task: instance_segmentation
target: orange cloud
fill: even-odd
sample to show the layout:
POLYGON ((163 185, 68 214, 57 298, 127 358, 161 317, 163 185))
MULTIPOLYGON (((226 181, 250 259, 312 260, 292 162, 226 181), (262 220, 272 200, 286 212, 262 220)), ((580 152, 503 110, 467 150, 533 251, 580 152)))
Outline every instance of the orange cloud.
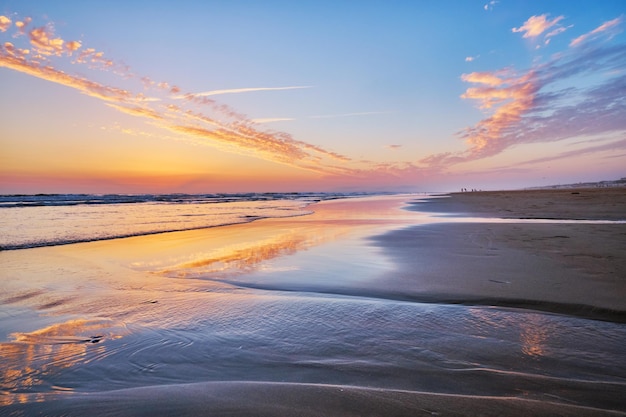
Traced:
POLYGON ((82 46, 81 42, 77 41, 69 41, 65 43, 65 48, 69 55, 70 55, 77 50, 82 46))
POLYGON ((30 53, 31 52, 27 49, 16 48, 11 42, 5 42, 4 46, 5 50, 9 55, 14 56, 21 56, 26 55, 30 53))
POLYGON ((591 38, 596 37, 593 35, 597 35, 603 32, 605 32, 615 28, 623 22, 621 17, 608 21, 604 23, 595 29, 588 33, 580 36, 571 41, 570 47, 574 47, 579 45, 591 38))
POLYGON ((520 121, 523 115, 532 109, 534 101, 538 88, 532 73, 521 78, 511 81, 512 85, 502 89, 483 90, 481 95, 473 96, 467 92, 462 97, 477 99, 482 103, 480 107, 485 107, 487 102, 489 106, 495 101, 504 102, 491 116, 481 121, 476 125, 465 130, 463 136, 471 147, 468 151, 469 158, 473 159, 480 157, 495 155, 510 145, 501 140, 502 134, 513 127, 520 121))
POLYGON ((3 15, 0 15, 0 32, 4 32, 8 30, 11 25, 12 22, 11 19, 3 15))
POLYGON ((127 106, 117 105, 118 104, 107 103, 108 106, 113 108, 124 113, 134 116, 144 117, 156 120, 158 121, 163 120, 163 116, 156 111, 149 108, 136 105, 131 107, 127 106))
POLYGON ((552 27, 558 24, 565 16, 559 16, 549 21, 547 13, 542 15, 530 17, 523 25, 518 28, 513 28, 512 32, 516 33, 520 32, 524 33, 523 36, 525 38, 534 38, 540 35, 552 27))
POLYGON ((466 82, 484 84, 491 86, 497 86, 502 84, 503 82, 501 78, 497 76, 493 73, 487 72, 473 72, 469 74, 462 74, 461 79, 466 82))
POLYGON ((27 25, 33 20, 29 17, 25 17, 22 21, 17 21, 16 20, 15 25, 18 29, 20 34, 25 34, 25 30, 27 25))
POLYGON ((298 142, 299 144, 305 148, 316 152, 332 158, 333 159, 340 161, 346 162, 351 160, 351 158, 349 158, 343 155, 325 150, 317 146, 302 142, 298 142))
POLYGON ((38 53, 45 55, 61 55, 64 49, 63 48, 64 41, 60 38, 50 38, 53 36, 53 32, 49 28, 43 27, 33 29, 29 33, 30 42, 38 53))
MULTIPOLYGON (((86 48, 81 51, 78 55, 74 63, 85 64, 93 64, 92 68, 93 67, 104 69, 111 69, 114 65, 114 61, 104 58, 104 52, 98 52, 93 48, 86 48)), ((126 66, 121 66, 121 70, 120 74, 127 77, 131 76, 126 66)), ((71 41, 74 42, 71 46, 79 48, 83 45, 77 41, 71 41), (78 45, 74 44, 78 43, 78 45)), ((68 51, 68 53, 70 56, 72 51, 68 51)))
POLYGON ((5 46, 0 49, 0 67, 5 67, 11 69, 49 81, 77 89, 83 93, 106 101, 110 101, 123 102, 128 100, 132 100, 132 95, 129 91, 112 87, 105 86, 96 82, 64 73, 49 66, 41 66, 22 57, 17 57, 10 53, 5 46))
POLYGON ((285 163, 294 166, 302 167, 296 164, 297 160, 305 157, 306 153, 291 145, 274 141, 264 141, 255 139, 223 128, 213 129, 208 129, 196 126, 180 125, 165 123, 162 126, 170 131, 201 139, 201 143, 221 147, 220 145, 226 146, 225 150, 246 155, 251 155, 275 162, 285 163))

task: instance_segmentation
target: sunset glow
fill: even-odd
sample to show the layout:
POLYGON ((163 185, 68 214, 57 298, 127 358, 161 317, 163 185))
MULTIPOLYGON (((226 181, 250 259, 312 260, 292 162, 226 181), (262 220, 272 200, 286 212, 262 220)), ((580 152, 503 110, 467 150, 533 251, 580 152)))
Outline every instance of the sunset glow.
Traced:
POLYGON ((153 6, 124 2, 73 4, 0 0, 0 73, 2 124, 0 139, 0 193, 96 193, 386 190, 393 191, 446 191, 466 187, 492 189, 617 179, 626 176, 626 45, 624 32, 626 9, 623 2, 606 0, 583 5, 564 1, 532 2, 447 1, 442 3, 316 2, 155 2, 153 6))

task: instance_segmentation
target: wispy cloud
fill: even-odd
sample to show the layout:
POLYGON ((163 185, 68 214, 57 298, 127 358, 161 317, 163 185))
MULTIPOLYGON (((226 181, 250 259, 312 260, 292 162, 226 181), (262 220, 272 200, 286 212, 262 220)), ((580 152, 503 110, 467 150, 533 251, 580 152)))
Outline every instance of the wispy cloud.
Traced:
POLYGON ((564 32, 573 26, 562 26, 560 23, 565 17, 561 15, 550 20, 548 13, 536 16, 532 16, 525 21, 523 25, 517 28, 512 28, 512 32, 517 33, 523 33, 523 38, 528 38, 535 39, 539 37, 543 34, 542 38, 545 45, 549 44, 552 37, 553 37, 564 32))
POLYGON ((337 118, 346 117, 363 116, 374 115, 389 114, 392 112, 386 111, 371 111, 369 112, 363 112, 345 113, 337 114, 319 115, 309 116, 310 119, 322 119, 337 118))
POLYGON ((251 122, 259 124, 272 123, 276 122, 291 121, 296 120, 292 118, 257 118, 255 119, 251 119, 251 122))
POLYGON ((483 8, 486 12, 487 11, 493 10, 494 6, 499 2, 496 0, 491 0, 483 6, 483 8))
POLYGON ((622 16, 617 18, 606 22, 590 32, 582 35, 576 38, 571 41, 570 46, 573 47, 577 46, 583 43, 596 37, 604 32, 612 31, 616 31, 619 27, 622 22, 622 16))
POLYGON ((480 56, 481 55, 478 55, 474 56, 468 56, 465 58, 465 62, 472 62, 479 58, 480 56))
POLYGON ((559 16, 551 20, 549 19, 547 14, 537 16, 532 16, 525 21, 523 25, 517 28, 513 28, 511 32, 518 33, 523 33, 523 38, 535 38, 545 32, 559 23, 565 16, 559 16))
MULTIPOLYGON (((280 91, 285 90, 304 89, 308 89, 313 87, 311 86, 288 86, 284 87, 255 87, 247 88, 227 89, 215 90, 197 93, 191 93, 192 96, 199 97, 205 97, 228 94, 236 94, 253 92, 268 91, 280 91)), ((177 96, 177 98, 184 98, 184 96, 177 96)))
POLYGON ((566 159, 595 153, 611 151, 622 151, 626 150, 626 139, 622 139, 599 145, 586 147, 581 149, 563 152, 557 154, 544 157, 527 160, 517 164, 519 166, 549 162, 562 159, 566 159))

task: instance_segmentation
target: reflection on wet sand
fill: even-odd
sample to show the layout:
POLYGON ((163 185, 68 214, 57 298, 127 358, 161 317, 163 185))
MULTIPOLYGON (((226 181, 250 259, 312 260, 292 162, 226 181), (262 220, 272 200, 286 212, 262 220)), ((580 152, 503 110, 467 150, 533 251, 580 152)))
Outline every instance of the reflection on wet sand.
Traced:
MULTIPOLYGON (((88 360, 87 354, 102 354, 106 349, 105 345, 98 343, 104 340, 122 338, 122 332, 118 329, 114 329, 112 321, 105 319, 73 319, 27 333, 14 333, 10 335, 13 340, 7 343, 0 343, 0 371, 3 393, 18 393, 22 391, 35 392, 39 390, 38 386, 45 386, 49 377, 63 369, 75 366, 88 360)), ((34 401, 30 395, 0 395, 0 405, 9 405, 15 402, 34 401)), ((72 390, 68 387, 46 387, 55 390, 72 390)))
POLYGON ((523 322, 520 322, 521 330, 520 335, 520 339, 522 346, 522 352, 527 355, 533 357, 545 356, 545 347, 548 341, 549 334, 549 330, 542 321, 540 316, 532 314, 528 314, 523 322))
MULTIPOLYGON (((324 233, 318 229, 308 228, 300 228, 295 231, 290 231, 264 239, 235 243, 222 247, 212 248, 212 250, 170 259, 161 263, 155 272, 168 277, 185 278, 197 278, 208 277, 217 278, 250 273, 263 269, 266 262, 280 257, 293 255, 300 251, 306 250, 327 241, 336 239, 347 231, 337 230, 332 233, 324 233)), ((142 265, 136 263, 133 267, 141 267, 142 265)), ((154 263, 151 267, 158 267, 154 263)))
MULTIPOLYGON (((359 202, 333 201, 315 205, 315 215, 284 219, 267 219, 257 223, 204 230, 156 236, 148 236, 134 240, 128 238, 124 250, 115 255, 122 259, 126 258, 131 254, 127 264, 131 269, 177 278, 212 278, 244 274, 264 269, 268 261, 286 256, 290 256, 302 251, 343 238, 350 234, 391 224, 403 224, 420 216, 415 213, 399 211, 397 207, 401 200, 390 198, 385 201, 363 199, 359 202), (373 213, 366 221, 363 217, 364 213, 373 213), (134 245, 134 241, 140 242, 142 246, 134 245)), ((106 242, 98 244, 114 251, 117 249, 106 242)))
POLYGON ((512 333, 513 337, 519 339, 520 352, 531 358, 537 358, 547 355, 546 348, 550 337, 560 338, 564 336, 560 333, 564 330, 559 328, 554 324, 558 322, 545 320, 545 316, 539 314, 527 313, 523 316, 513 315, 507 316, 494 316, 489 309, 473 308, 469 312, 481 325, 479 328, 487 332, 497 331, 502 332, 512 333), (524 320, 518 320, 521 316, 524 320))

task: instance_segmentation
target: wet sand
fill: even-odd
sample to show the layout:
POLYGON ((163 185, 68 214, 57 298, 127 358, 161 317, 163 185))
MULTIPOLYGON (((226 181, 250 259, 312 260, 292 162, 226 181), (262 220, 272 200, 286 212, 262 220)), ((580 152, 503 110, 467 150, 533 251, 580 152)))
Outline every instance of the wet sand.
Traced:
POLYGON ((533 416, 538 417, 576 416, 583 417, 622 416, 626 413, 560 403, 543 402, 511 397, 465 396, 317 384, 254 383, 244 382, 219 382, 150 387, 107 392, 35 404, 29 408, 30 415, 41 415, 75 417, 88 415, 109 416, 153 416, 157 415, 180 416, 242 416, 277 417, 292 416, 305 417, 328 416, 360 416, 412 417, 427 416, 468 417, 533 416))
MULTIPOLYGON (((419 226, 393 231, 373 240, 382 245, 399 266, 399 272, 385 276, 385 286, 425 301, 450 302, 518 307, 585 316, 622 322, 626 321, 626 243, 626 224, 542 223, 468 223, 444 223, 419 226)), ((412 204, 411 209, 458 216, 497 217, 512 219, 609 220, 626 220, 626 188, 547 190, 460 193, 412 204)))

